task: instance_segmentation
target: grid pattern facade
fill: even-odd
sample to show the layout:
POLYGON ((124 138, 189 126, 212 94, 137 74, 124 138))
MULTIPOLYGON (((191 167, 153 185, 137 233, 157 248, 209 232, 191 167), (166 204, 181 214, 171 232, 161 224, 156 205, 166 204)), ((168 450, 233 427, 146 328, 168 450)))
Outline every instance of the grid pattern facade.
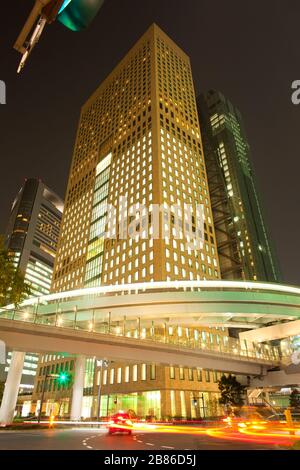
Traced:
MULTIPOLYGON (((52 289, 60 291, 87 286, 181 279, 208 279, 220 277, 214 230, 192 76, 189 58, 154 24, 136 44, 85 104, 82 109, 68 185, 65 208, 52 289), (171 207, 170 237, 153 238, 153 206, 158 205, 162 208, 174 205, 181 207, 180 217, 184 218, 183 209, 184 204, 191 204, 195 210, 197 204, 203 204, 205 218, 203 250, 185 249, 184 240, 176 239, 172 225, 173 216, 171 207), (122 233, 122 227, 106 218, 107 204, 112 204, 116 209, 117 220, 120 215, 120 195, 127 200, 127 222, 134 224, 138 210, 131 213, 129 209, 133 204, 139 204, 142 223, 132 227, 133 233, 138 235, 125 238, 122 233), (108 240, 103 236, 106 229, 112 236, 108 240)), ((188 227, 194 232, 196 227, 188 227)))
POLYGON ((61 218, 47 207, 43 204, 41 204, 35 231, 33 243, 41 249, 55 258, 57 246, 58 241, 61 218))

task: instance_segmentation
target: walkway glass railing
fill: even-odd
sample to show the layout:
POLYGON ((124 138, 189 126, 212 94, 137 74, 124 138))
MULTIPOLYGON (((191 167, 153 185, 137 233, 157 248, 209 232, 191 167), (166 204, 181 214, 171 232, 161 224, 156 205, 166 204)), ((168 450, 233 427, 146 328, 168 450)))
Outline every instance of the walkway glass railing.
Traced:
POLYGON ((113 314, 94 310, 79 311, 75 308, 69 311, 61 312, 54 303, 51 307, 57 310, 41 314, 35 305, 21 310, 1 310, 0 318, 41 325, 107 335, 128 340, 136 340, 148 342, 161 343, 175 347, 203 351, 201 352, 231 357, 239 360, 254 361, 269 364, 278 364, 285 359, 280 347, 263 344, 251 343, 226 336, 224 333, 219 335, 207 333, 205 339, 203 339, 201 327, 188 327, 184 325, 171 326, 172 334, 170 334, 170 325, 158 319, 152 320, 140 318, 125 318, 116 320, 113 314), (177 333, 181 330, 181 334, 177 333))

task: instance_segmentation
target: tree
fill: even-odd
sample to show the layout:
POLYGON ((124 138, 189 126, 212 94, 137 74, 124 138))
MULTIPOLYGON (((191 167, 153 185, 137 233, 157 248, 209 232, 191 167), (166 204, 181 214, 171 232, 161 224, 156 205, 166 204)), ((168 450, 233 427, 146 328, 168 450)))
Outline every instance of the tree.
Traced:
POLYGON ((297 389, 293 389, 291 394, 290 397, 290 407, 298 409, 300 409, 300 391, 297 389))
POLYGON ((19 269, 16 269, 11 256, 4 246, 3 239, 0 239, 0 307, 8 305, 13 304, 17 307, 26 297, 30 295, 30 287, 25 281, 24 276, 19 269))
POLYGON ((230 374, 227 378, 224 374, 218 382, 218 386, 221 394, 221 398, 219 399, 219 403, 228 407, 242 406, 244 403, 244 396, 246 387, 242 385, 237 381, 236 377, 230 374))

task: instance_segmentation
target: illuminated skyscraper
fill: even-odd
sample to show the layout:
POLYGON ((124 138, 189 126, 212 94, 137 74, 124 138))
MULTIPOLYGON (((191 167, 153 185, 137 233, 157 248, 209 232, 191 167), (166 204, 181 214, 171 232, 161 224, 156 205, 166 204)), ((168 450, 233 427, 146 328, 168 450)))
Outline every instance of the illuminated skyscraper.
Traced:
MULTIPOLYGON (((213 221, 190 62, 188 56, 156 26, 152 25, 99 87, 82 108, 69 179, 52 289, 58 291, 108 284, 135 283, 139 282, 184 279, 190 280, 219 278, 220 274, 213 221), (128 208, 135 204, 145 207, 147 212, 145 227, 149 223, 149 231, 139 222, 140 237, 125 237, 119 226, 109 226, 107 218, 107 205, 114 205, 119 218, 121 213, 120 196, 126 199, 128 208), (188 236, 179 240, 175 235, 174 219, 176 215, 173 206, 178 204, 184 235, 188 230, 196 234, 195 219, 187 221, 184 214, 184 204, 190 204, 195 212, 197 205, 204 205, 204 243, 201 249, 195 250, 184 247, 188 236), (171 229, 170 236, 153 239, 154 223, 154 204, 171 209, 170 219, 171 229), (104 233, 109 227, 111 234, 110 238, 105 238, 104 233)), ((127 212, 127 221, 132 222, 136 217, 127 212)))
MULTIPOLYGON (((215 235, 190 62, 188 57, 165 33, 153 24, 102 83, 82 108, 68 184, 52 287, 54 292, 113 284, 131 284, 160 281, 215 279, 220 277, 215 235), (202 206, 204 222, 202 226, 197 224, 197 206, 202 206), (112 223, 108 209, 112 205, 115 209, 118 223, 112 223), (157 206, 161 209, 159 226, 160 232, 157 237, 157 206), (193 245, 193 236, 202 240, 200 245, 193 245), (194 213, 189 217, 185 210, 188 205, 194 213), (135 214, 130 212, 132 205, 137 205, 135 214)), ((103 381, 102 413, 114 406, 114 400, 109 400, 109 393, 134 394, 139 390, 145 403, 142 415, 149 415, 148 404, 151 395, 151 413, 158 415, 193 415, 196 392, 202 391, 217 394, 216 380, 210 384, 210 372, 203 385, 201 372, 193 385, 194 371, 189 372, 189 387, 181 381, 186 375, 182 368, 180 380, 175 381, 175 371, 158 365, 142 365, 141 384, 137 385, 138 366, 134 364, 131 375, 131 365, 118 362, 118 379, 114 382, 115 362, 109 368, 109 388, 103 381)), ((84 415, 89 417, 96 399, 93 388, 98 378, 97 368, 94 382, 90 382, 91 371, 87 357, 85 388, 83 403, 84 415)), ((202 336, 210 341, 227 335, 225 328, 216 329, 202 326, 202 336)), ((50 389, 47 396, 48 400, 60 400, 56 390, 50 389)), ((40 394, 43 373, 36 380, 37 401, 40 394)), ((47 366, 53 367, 53 358, 47 366)))
POLYGON ((262 206, 258 194, 255 176, 251 161, 250 149, 244 129, 241 115, 238 109, 226 98, 219 92, 212 90, 198 97, 198 106, 208 177, 218 249, 222 278, 227 279, 241 279, 276 282, 280 282, 280 271, 267 228, 262 206))
POLYGON ((49 293, 50 289, 55 256, 56 256, 57 245, 63 208, 63 201, 41 181, 32 178, 25 181, 13 203, 7 230, 5 242, 8 250, 13 256, 15 266, 25 274, 25 278, 31 286, 31 294, 35 296, 49 293))
MULTIPOLYGON (((51 282, 63 208, 63 201, 39 179, 31 178, 25 180, 13 203, 5 238, 5 244, 14 261, 15 266, 25 275, 25 279, 30 285, 32 297, 50 293, 51 282)), ((32 389, 38 361, 38 355, 30 353, 26 355, 20 390, 32 389)), ((11 352, 8 352, 7 365, 0 375, 4 377, 11 359, 11 352)))

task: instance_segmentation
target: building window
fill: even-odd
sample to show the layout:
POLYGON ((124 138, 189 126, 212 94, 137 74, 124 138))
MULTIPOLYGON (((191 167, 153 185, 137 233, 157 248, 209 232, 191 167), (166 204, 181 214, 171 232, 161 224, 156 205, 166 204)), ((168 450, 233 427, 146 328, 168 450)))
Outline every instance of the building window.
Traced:
POLYGON ((175 368, 174 366, 170 366, 170 379, 175 379, 175 368))
POLYGON ((190 381, 193 381, 193 369, 189 368, 188 371, 188 376, 190 381))
POLYGON ((217 383, 218 381, 218 372, 217 371, 213 371, 213 377, 214 383, 217 383))
POLYGON ((147 366, 146 364, 142 364, 141 367, 141 380, 145 381, 147 378, 147 366))
POLYGON ((107 370, 104 370, 103 373, 103 385, 106 385, 107 383, 107 370))
POLYGON ((205 370, 205 378, 206 382, 210 382, 210 371, 209 370, 205 370))
POLYGON ((197 369, 197 380, 200 382, 202 382, 202 369, 198 368, 197 369))
POLYGON ((180 391, 180 395, 181 411, 181 416, 184 418, 188 417, 187 416, 186 408, 185 393, 184 391, 180 391))
POLYGON ((130 379, 130 373, 129 366, 126 366, 125 369, 125 382, 128 383, 130 379))
POLYGON ((138 367, 139 366, 135 365, 133 367, 133 381, 136 382, 137 382, 138 378, 138 367))
POLYGON ((171 407, 171 413, 172 417, 176 416, 176 410, 175 395, 175 391, 173 390, 170 391, 171 407))
POLYGON ((122 369, 120 366, 117 370, 117 382, 118 384, 122 383, 122 369))
POLYGON ((155 380, 156 378, 156 368, 155 364, 151 364, 150 369, 150 378, 151 380, 155 380))
POLYGON ((184 372, 184 368, 182 367, 180 367, 179 370, 179 376, 180 380, 184 380, 185 376, 184 372))
POLYGON ((110 371, 110 384, 114 384, 114 375, 115 371, 116 370, 112 369, 110 371))

